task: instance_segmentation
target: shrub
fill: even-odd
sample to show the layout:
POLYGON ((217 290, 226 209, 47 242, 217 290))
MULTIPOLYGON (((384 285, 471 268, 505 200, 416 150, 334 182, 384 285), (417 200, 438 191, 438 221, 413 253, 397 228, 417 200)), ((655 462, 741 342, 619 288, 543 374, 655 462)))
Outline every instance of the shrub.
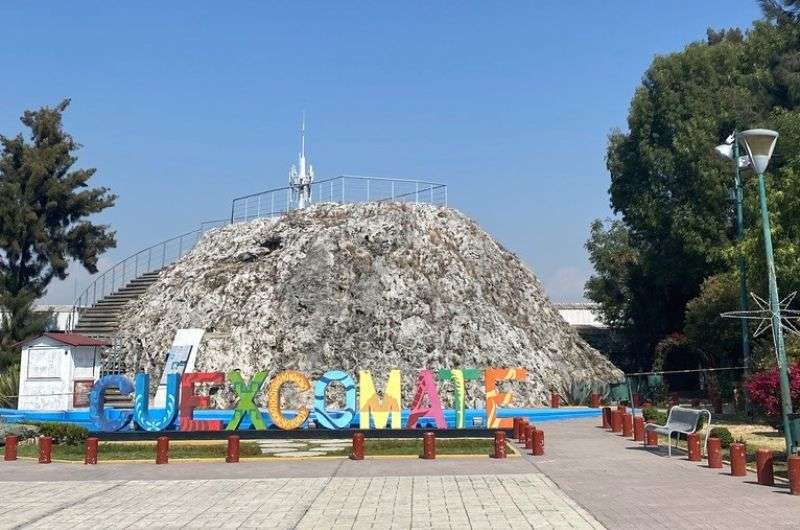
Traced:
POLYGON ((591 383, 581 380, 577 380, 571 382, 566 388, 567 395, 564 396, 567 402, 572 405, 581 405, 586 402, 592 390, 591 383))
POLYGON ((0 438, 5 438, 5 436, 14 435, 18 437, 20 441, 26 439, 35 437, 38 433, 38 429, 35 425, 21 424, 13 424, 0 421, 0 438))
POLYGON ((0 408, 17 408, 18 399, 17 395, 19 388, 19 366, 10 366, 7 370, 0 372, 0 408))
MULTIPOLYGON (((779 377, 777 367, 772 369, 754 373, 745 383, 745 388, 749 395, 751 402, 763 412, 772 426, 782 429, 781 416, 781 405, 779 377)), ((795 409, 800 405, 800 363, 790 366, 789 375, 791 400, 795 409)))
POLYGON ((88 431, 84 428, 77 425, 66 423, 49 423, 44 423, 38 424, 40 435, 51 437, 55 443, 71 445, 76 445, 84 442, 88 435, 88 431))
POLYGON ((720 438, 720 443, 722 448, 728 448, 733 441, 733 437, 731 433, 727 428, 721 427, 715 427, 711 429, 709 434, 709 438, 720 438))
POLYGON ((652 408, 642 409, 642 415, 646 422, 654 423, 662 425, 666 423, 667 419, 667 414, 657 409, 650 407, 652 408))

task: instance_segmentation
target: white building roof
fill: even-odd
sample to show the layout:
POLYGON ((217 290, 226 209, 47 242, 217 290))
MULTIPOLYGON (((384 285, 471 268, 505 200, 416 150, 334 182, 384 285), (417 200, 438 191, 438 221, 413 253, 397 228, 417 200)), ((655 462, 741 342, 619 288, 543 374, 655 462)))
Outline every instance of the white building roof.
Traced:
POLYGON ((580 303, 555 303, 554 305, 564 320, 572 327, 589 327, 603 329, 608 328, 599 318, 598 304, 589 302, 582 302, 580 303))

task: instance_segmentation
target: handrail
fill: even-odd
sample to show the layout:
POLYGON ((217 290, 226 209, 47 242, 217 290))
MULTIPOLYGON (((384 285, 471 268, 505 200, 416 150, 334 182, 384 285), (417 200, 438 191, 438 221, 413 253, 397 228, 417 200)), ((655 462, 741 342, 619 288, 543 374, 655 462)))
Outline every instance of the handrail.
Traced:
MULTIPOLYGON (((230 219, 202 222, 200 228, 173 237, 134 253, 118 262, 98 276, 83 290, 73 303, 67 324, 67 330, 74 331, 82 308, 91 306, 143 274, 159 270, 174 263, 195 246, 205 232, 213 227, 225 224, 284 214, 296 208, 297 199, 294 187, 288 186, 242 196, 232 200, 230 219), (244 213, 237 215, 237 206, 244 209, 244 213), (262 209, 262 202, 269 202, 269 207, 265 204, 262 209), (252 206, 249 201, 257 199, 252 206)), ((310 198, 312 202, 334 202, 338 203, 400 201, 409 201, 447 205, 447 185, 425 181, 353 175, 340 175, 310 184, 310 198)))
MULTIPOLYGON (((402 202, 420 202, 447 205, 447 185, 439 183, 407 179, 359 176, 361 175, 340 175, 335 177, 311 183, 308 189, 308 197, 312 202, 331 202, 340 203, 397 201, 402 202)), ((296 208, 299 202, 298 189, 288 186, 237 197, 232 200, 230 222, 245 221, 284 214, 296 208)))
POLYGON ((175 262, 193 248, 205 232, 214 227, 227 223, 227 220, 205 221, 199 228, 170 238, 134 253, 116 263, 95 278, 80 294, 73 303, 66 326, 68 331, 73 331, 82 308, 93 305, 99 300, 115 291, 143 274, 159 270, 175 262))

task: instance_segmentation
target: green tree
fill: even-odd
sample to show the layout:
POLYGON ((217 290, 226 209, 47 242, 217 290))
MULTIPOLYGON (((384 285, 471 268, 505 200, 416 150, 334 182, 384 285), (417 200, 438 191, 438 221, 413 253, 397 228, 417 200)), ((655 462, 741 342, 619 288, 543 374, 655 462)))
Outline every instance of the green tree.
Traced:
POLYGON ((79 144, 63 130, 62 115, 70 102, 66 99, 57 105, 24 112, 20 121, 31 130, 29 142, 22 134, 12 137, 0 136, 0 273, 0 303, 9 315, 3 321, 1 344, 6 346, 40 330, 43 322, 30 311, 33 302, 45 294, 52 279, 66 279, 69 260, 75 260, 92 273, 96 272, 98 257, 116 244, 113 231, 107 226, 92 223, 86 218, 114 205, 116 197, 105 188, 90 188, 87 183, 96 169, 73 169, 79 144))
MULTIPOLYGON (((603 316, 610 325, 626 329, 631 337, 630 348, 643 368, 652 363, 654 347, 667 337, 685 333, 688 303, 700 296, 692 311, 692 319, 719 309, 718 303, 701 291, 706 278, 734 273, 739 256, 747 258, 751 290, 764 293, 766 285, 755 180, 745 175, 745 242, 736 244, 734 220, 730 194, 733 182, 731 166, 715 158, 713 147, 737 128, 770 127, 782 132, 768 178, 774 237, 781 290, 800 287, 800 202, 796 190, 800 184, 800 35, 797 24, 769 20, 756 22, 745 34, 738 30, 708 31, 706 41, 689 44, 682 52, 656 57, 632 99, 627 131, 614 131, 609 138, 607 164, 611 177, 609 192, 613 211, 619 217, 615 231, 625 233, 630 248, 625 255, 635 255, 637 260, 620 260, 624 264, 613 274, 614 282, 604 281, 610 271, 597 264, 592 248, 599 248, 613 235, 609 229, 597 230, 594 224, 587 247, 597 272, 587 283, 587 296, 601 304, 603 316)), ((704 352, 709 339, 687 329, 688 347, 704 352)), ((736 303, 724 310, 738 309, 736 303)), ((720 324, 714 318, 708 325, 720 324)))
POLYGON ((705 365, 711 367, 738 366, 741 361, 741 324, 739 320, 721 317, 722 313, 738 309, 739 301, 739 291, 738 276, 730 273, 722 273, 707 278, 701 286, 699 294, 687 304, 686 313, 685 335, 690 343, 696 346, 705 365))
POLYGON ((782 23, 790 23, 800 21, 800 0, 758 0, 762 10, 767 17, 782 23))

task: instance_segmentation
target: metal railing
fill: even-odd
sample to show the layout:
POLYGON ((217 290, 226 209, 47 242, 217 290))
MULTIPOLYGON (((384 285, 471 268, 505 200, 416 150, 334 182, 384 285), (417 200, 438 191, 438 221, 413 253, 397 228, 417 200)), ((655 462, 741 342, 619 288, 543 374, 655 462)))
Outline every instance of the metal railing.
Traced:
MULTIPOLYGON (((344 175, 316 182, 310 185, 311 204, 326 202, 340 203, 379 202, 391 201, 440 204, 447 205, 447 185, 424 181, 344 175)), ((278 216, 297 208, 298 198, 296 191, 291 187, 281 187, 237 198, 232 201, 230 222, 245 222, 260 218, 278 216)))
MULTIPOLYGON (((260 218, 281 215, 297 208, 298 200, 296 190, 291 187, 282 187, 233 199, 230 219, 205 222, 196 230, 179 235, 135 253, 117 263, 94 279, 80 294, 73 304, 66 327, 68 331, 73 331, 80 316, 81 310, 92 305, 146 273, 159 270, 174 263, 193 248, 205 232, 223 224, 248 221, 260 218)), ((396 201, 447 205, 447 185, 426 181, 343 175, 310 184, 311 204, 324 202, 343 203, 396 201)))
POLYGON ((174 263, 193 248, 205 232, 211 229, 228 223, 227 220, 201 222, 200 228, 171 238, 137 252, 118 262, 94 279, 79 295, 73 303, 66 327, 68 331, 73 331, 77 323, 82 309, 93 305, 99 300, 123 287, 133 280, 147 273, 159 270, 174 263))

